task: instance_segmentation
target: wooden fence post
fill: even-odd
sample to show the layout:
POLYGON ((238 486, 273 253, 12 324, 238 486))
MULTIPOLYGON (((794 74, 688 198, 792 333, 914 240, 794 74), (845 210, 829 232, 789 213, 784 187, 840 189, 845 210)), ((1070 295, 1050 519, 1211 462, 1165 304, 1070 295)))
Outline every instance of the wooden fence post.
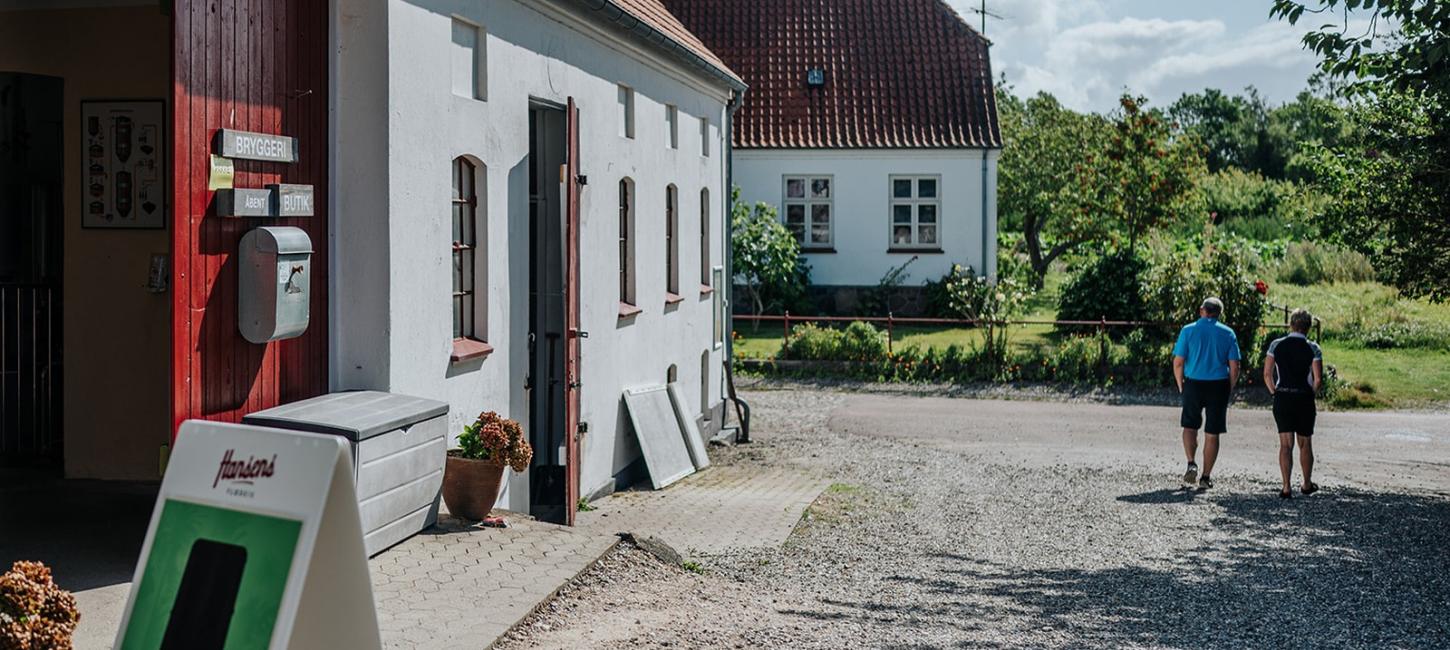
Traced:
POLYGON ((1108 344, 1106 335, 1107 323, 1105 316, 1100 316, 1100 322, 1098 331, 1100 360, 1099 358, 1099 365, 1100 379, 1106 378, 1108 371, 1108 344))
POLYGON ((892 312, 888 311, 887 323, 888 345, 888 358, 893 358, 894 354, 893 335, 894 337, 893 324, 894 316, 892 312))
POLYGON ((788 310, 785 310, 783 317, 783 346, 780 354, 780 358, 784 359, 788 357, 788 348, 790 337, 790 315, 788 310))

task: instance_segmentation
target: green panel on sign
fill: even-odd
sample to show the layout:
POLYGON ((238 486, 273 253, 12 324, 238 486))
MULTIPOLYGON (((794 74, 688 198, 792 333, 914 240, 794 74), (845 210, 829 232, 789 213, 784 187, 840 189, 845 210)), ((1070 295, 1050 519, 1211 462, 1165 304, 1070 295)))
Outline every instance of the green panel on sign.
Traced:
MULTIPOLYGON (((220 546, 240 548, 229 557, 224 553, 219 556, 243 564, 224 645, 227 650, 267 649, 280 609, 301 528, 299 521, 169 499, 164 504, 122 644, 123 650, 149 650, 161 647, 189 565, 197 550, 220 546)), ((193 580, 204 589, 226 581, 226 567, 209 575, 193 561, 192 573, 201 575, 193 580)), ((196 610, 192 603, 181 603, 183 610, 196 610)))

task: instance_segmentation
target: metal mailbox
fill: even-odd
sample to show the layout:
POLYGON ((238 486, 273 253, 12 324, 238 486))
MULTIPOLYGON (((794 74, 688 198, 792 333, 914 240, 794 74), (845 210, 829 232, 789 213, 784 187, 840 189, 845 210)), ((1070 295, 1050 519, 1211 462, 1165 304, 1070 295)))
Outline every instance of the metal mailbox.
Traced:
POLYGON ((272 408, 243 417, 246 424, 343 436, 350 442, 365 548, 371 557, 436 523, 447 447, 447 403, 416 397, 373 391, 335 393, 272 408))
POLYGON ((307 328, 309 321, 310 285, 312 245, 307 233, 299 228, 275 226, 257 228, 244 235, 240 242, 239 259, 239 327, 244 338, 253 343, 263 343, 300 336, 307 328))

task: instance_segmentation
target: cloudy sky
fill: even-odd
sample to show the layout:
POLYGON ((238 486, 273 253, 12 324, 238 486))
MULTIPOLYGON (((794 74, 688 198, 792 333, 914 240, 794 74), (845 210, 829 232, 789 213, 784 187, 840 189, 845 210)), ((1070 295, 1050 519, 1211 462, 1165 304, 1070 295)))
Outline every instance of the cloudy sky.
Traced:
MULTIPOLYGON (((1125 87, 1148 97, 1155 106, 1170 103, 1184 93, 1212 87, 1235 93, 1252 84, 1273 104, 1287 100, 1306 87, 1307 78, 1314 72, 1315 57, 1301 49, 1300 40, 1307 25, 1296 27, 1269 18, 1270 0, 987 0, 987 9, 1003 18, 987 20, 987 36, 993 41, 992 60, 995 75, 1005 74, 1018 95, 1047 90, 1073 109, 1103 112, 1112 109, 1125 87)), ((969 10, 979 8, 981 0, 948 0, 977 28, 981 18, 969 10)))

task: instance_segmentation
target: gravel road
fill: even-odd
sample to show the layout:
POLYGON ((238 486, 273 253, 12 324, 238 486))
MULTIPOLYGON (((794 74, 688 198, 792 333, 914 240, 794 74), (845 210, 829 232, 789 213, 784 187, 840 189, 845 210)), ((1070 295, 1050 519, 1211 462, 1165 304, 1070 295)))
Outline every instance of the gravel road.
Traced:
POLYGON ((1324 468, 1321 494, 1285 502, 1277 498, 1272 434, 1264 412, 1234 412, 1214 490, 1194 493, 1175 488, 1180 461, 1173 409, 1068 403, 988 401, 786 390, 747 394, 756 414, 756 442, 715 453, 717 464, 805 465, 837 481, 815 504, 782 550, 700 557, 699 573, 663 564, 633 547, 622 547, 517 630, 502 646, 561 648, 840 648, 1055 647, 1228 648, 1265 647, 1443 648, 1450 643, 1450 416, 1430 414, 1335 414, 1323 417, 1316 447, 1324 468))

